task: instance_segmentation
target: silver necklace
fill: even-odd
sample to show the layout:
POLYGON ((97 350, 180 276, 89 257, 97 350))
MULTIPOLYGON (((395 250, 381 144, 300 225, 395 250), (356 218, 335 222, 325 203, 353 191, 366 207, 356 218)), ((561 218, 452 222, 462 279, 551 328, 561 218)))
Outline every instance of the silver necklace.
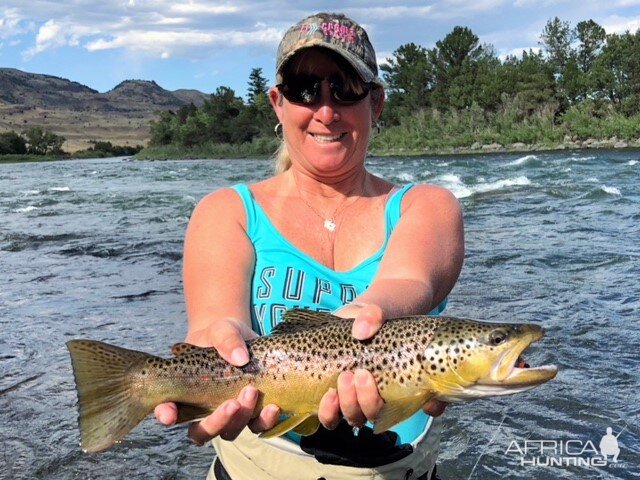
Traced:
MULTIPOLYGON (((323 221, 323 225, 325 229, 331 232, 335 231, 337 227, 336 219, 337 215, 341 212, 344 207, 346 207, 346 203, 349 199, 348 195, 341 203, 340 203, 329 217, 326 217, 313 207, 303 196, 300 189, 294 173, 293 178, 300 197, 310 210, 323 221)), ((350 204, 352 205, 356 203, 360 197, 359 197, 350 204)), ((364 180, 363 182, 363 188, 364 186, 364 180)), ((366 181, 366 174, 365 179, 366 181)))

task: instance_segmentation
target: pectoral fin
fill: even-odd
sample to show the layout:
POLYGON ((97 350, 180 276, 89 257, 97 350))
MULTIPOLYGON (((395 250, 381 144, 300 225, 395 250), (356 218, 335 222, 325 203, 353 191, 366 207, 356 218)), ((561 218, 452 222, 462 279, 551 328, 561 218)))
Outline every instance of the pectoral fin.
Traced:
POLYGON ((266 438, 271 438, 280 436, 299 426, 306 431, 307 428, 306 421, 316 414, 305 413, 303 414, 293 415, 280 422, 271 429, 261 433, 259 437, 266 438))
POLYGON ((386 431, 393 426, 408 418, 421 408, 432 396, 431 392, 421 392, 412 396, 395 399, 386 402, 379 412, 377 417, 374 422, 374 433, 378 434, 386 431))

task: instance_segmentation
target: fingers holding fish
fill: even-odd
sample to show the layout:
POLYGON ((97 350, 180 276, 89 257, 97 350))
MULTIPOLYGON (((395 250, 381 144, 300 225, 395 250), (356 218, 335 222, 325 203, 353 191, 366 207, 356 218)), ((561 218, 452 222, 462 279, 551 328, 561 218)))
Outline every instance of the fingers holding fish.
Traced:
POLYGON ((237 399, 227 401, 223 403, 210 415, 198 422, 193 423, 189 427, 188 436, 195 443, 200 446, 218 435, 225 440, 234 440, 247 425, 251 419, 258 399, 259 393, 255 387, 248 385, 242 389, 237 399))
POLYGON ((241 321, 233 318, 223 318, 215 323, 215 328, 208 328, 189 333, 186 342, 205 347, 213 346, 224 360, 235 366, 242 366, 249 362, 249 354, 245 340, 257 337, 257 334, 241 321))
POLYGON ((375 382, 370 373, 365 370, 358 370, 357 373, 351 372, 342 372, 338 378, 338 394, 340 409, 344 417, 350 425, 357 426, 363 425, 367 420, 369 414, 373 419, 382 405, 378 405, 378 399, 382 404, 382 400, 379 396, 375 382))
POLYGON ((274 427, 279 420, 280 410, 276 405, 271 404, 266 406, 262 410, 257 417, 251 420, 248 425, 249 429, 254 433, 260 433, 268 430, 274 427))
POLYGON ((436 399, 432 399, 425 403, 422 408, 424 412, 433 417, 437 417, 443 414, 445 410, 449 403, 445 402, 436 399))
POLYGON ((356 313, 352 328, 352 336, 360 340, 365 340, 371 338, 377 333, 384 323, 385 319, 382 309, 378 305, 372 304, 364 304, 356 313))
POLYGON ((161 423, 167 426, 171 426, 175 424, 177 420, 178 416, 178 411, 177 407, 175 403, 163 403, 156 406, 154 410, 154 414, 157 420, 161 423))
POLYGON ((319 404, 318 413, 318 419, 328 430, 332 430, 337 427, 341 418, 340 405, 338 395, 336 389, 330 388, 323 396, 319 404))
POLYGON ((363 369, 359 369, 354 372, 354 381, 358 404, 367 420, 372 421, 377 417, 379 411, 384 404, 384 402, 379 393, 374 377, 369 371, 363 369))

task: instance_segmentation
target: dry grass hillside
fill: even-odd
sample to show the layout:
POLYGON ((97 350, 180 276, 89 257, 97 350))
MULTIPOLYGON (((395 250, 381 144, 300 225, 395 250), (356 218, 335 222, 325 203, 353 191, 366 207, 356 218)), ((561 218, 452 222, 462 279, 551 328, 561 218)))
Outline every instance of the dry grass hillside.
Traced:
POLYGON ((46 128, 68 139, 62 148, 71 153, 91 146, 91 141, 108 141, 116 145, 145 145, 149 138, 149 125, 160 110, 175 110, 191 102, 200 106, 208 96, 197 90, 179 90, 172 92, 164 89, 153 81, 133 80, 124 81, 108 92, 101 93, 75 82, 53 76, 29 73, 14 69, 0 68, 0 132, 12 131, 21 132, 33 126, 46 128))

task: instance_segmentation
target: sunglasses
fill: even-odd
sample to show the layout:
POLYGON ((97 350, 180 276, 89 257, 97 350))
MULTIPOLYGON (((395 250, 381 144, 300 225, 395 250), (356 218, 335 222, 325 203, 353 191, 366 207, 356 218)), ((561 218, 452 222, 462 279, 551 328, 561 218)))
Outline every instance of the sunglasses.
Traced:
MULTIPOLYGON (((280 93, 289 101, 293 103, 309 106, 317 104, 320 100, 322 82, 326 79, 314 75, 302 74, 288 76, 281 84, 276 85, 280 93)), ((327 79, 333 100, 340 104, 347 105, 356 103, 364 99, 368 94, 371 89, 371 84, 361 84, 361 91, 356 91, 343 80, 338 78, 327 79)))

